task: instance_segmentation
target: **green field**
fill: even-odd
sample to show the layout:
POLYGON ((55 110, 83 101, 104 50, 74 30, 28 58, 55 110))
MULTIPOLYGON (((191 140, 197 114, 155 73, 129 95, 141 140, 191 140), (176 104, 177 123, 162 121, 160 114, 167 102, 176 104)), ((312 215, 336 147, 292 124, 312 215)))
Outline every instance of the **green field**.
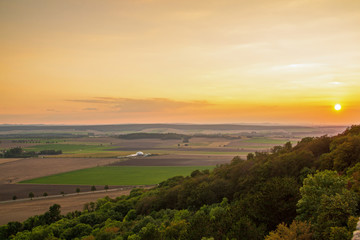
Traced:
POLYGON ((59 174, 39 178, 20 182, 20 183, 43 184, 68 184, 91 185, 148 185, 157 184, 165 180, 174 176, 186 176, 190 175, 192 171, 196 170, 213 169, 215 166, 123 166, 119 167, 98 167, 80 170, 59 174))
POLYGON ((58 144, 54 143, 56 144, 48 144, 38 145, 26 148, 25 150, 29 151, 33 151, 50 150, 62 150, 63 153, 89 153, 105 151, 106 149, 110 149, 114 147, 107 145, 108 146, 100 145, 95 145, 75 144, 58 144))

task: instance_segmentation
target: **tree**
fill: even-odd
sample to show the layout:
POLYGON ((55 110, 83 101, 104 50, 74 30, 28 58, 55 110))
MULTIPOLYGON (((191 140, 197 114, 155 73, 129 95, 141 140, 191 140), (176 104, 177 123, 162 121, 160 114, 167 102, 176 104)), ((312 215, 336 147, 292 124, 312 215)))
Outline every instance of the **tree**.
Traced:
POLYGON ((108 185, 105 185, 104 188, 106 191, 110 188, 109 187, 108 185))
POLYGON ((60 210, 61 206, 59 204, 55 204, 49 207, 49 211, 44 214, 44 217, 47 224, 53 223, 61 219, 61 214, 60 216, 61 211, 60 210))
POLYGON ((312 176, 311 175, 304 179, 303 185, 300 189, 301 198, 297 204, 298 220, 315 222, 318 215, 317 212, 320 206, 322 196, 325 195, 329 196, 337 193, 341 193, 345 186, 345 179, 339 176, 337 173, 338 172, 326 170, 318 173, 312 176))
POLYGON ((96 191, 96 187, 94 185, 91 187, 91 191, 96 191))
POLYGON ((293 221, 289 227, 285 225, 287 224, 282 223, 278 225, 276 230, 269 233, 269 235, 265 237, 265 240, 311 240, 312 238, 311 226, 310 223, 298 221, 293 221))
POLYGON ((28 198, 31 198, 31 201, 34 196, 34 193, 32 192, 30 192, 28 196, 30 197, 28 198))
POLYGON ((23 151, 24 150, 20 147, 14 147, 16 148, 12 148, 6 151, 5 152, 4 156, 5 158, 20 157, 22 155, 23 151))
POLYGON ((352 136, 346 138, 346 141, 336 147, 332 152, 333 159, 334 163, 334 168, 339 171, 342 171, 349 167, 350 167, 354 166, 358 161, 359 163, 360 155, 360 136, 352 136))
POLYGON ((17 196, 15 195, 11 198, 14 200, 18 199, 17 198, 17 196))
POLYGON ((45 192, 43 194, 44 197, 48 196, 48 194, 49 193, 45 192))
POLYGON ((80 188, 76 188, 76 191, 79 195, 80 191, 80 188))
POLYGON ((265 182, 260 184, 259 189, 254 193, 249 194, 240 201, 238 205, 242 207, 242 210, 238 214, 244 214, 249 216, 253 216, 257 224, 261 224, 262 223, 267 225, 269 230, 275 229, 278 224, 283 222, 289 225, 296 216, 296 205, 300 197, 298 189, 299 187, 295 178, 286 177, 282 178, 274 177, 276 178, 271 178, 265 182))
POLYGON ((304 180, 303 187, 300 188, 301 198, 297 204, 297 210, 298 214, 297 219, 303 221, 310 221, 313 227, 315 239, 329 239, 333 234, 334 238, 344 233, 343 229, 339 229, 336 227, 346 227, 348 224, 348 219, 352 216, 356 216, 357 203, 356 194, 346 189, 346 179, 343 177, 338 175, 337 172, 328 170, 316 173, 314 176, 310 176, 304 180))
POLYGON ((253 160, 255 157, 256 156, 252 153, 249 153, 247 156, 247 160, 253 160))

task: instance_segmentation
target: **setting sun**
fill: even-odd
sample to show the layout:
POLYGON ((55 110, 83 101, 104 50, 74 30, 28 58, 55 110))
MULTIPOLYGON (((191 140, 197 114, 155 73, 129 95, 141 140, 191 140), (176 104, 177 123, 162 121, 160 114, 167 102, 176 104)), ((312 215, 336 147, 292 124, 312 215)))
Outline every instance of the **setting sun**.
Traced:
POLYGON ((336 104, 334 107, 336 111, 342 110, 340 109, 342 108, 340 104, 336 104))

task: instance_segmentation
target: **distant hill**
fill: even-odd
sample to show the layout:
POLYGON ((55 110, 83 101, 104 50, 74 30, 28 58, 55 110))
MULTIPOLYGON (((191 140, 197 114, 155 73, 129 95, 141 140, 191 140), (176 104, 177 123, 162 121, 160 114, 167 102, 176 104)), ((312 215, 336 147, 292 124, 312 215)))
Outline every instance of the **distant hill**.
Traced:
POLYGON ((44 136, 53 134, 54 135, 68 137, 74 135, 85 135, 90 134, 101 135, 124 134, 141 132, 156 133, 167 133, 190 134, 210 134, 223 133, 230 134, 243 133, 252 134, 257 133, 266 134, 273 133, 302 136, 318 136, 327 134, 332 135, 336 134, 344 130, 347 127, 341 126, 319 126, 277 125, 259 125, 237 124, 120 124, 118 125, 0 125, 0 136, 11 135, 19 135, 30 134, 34 135, 39 134, 44 136))

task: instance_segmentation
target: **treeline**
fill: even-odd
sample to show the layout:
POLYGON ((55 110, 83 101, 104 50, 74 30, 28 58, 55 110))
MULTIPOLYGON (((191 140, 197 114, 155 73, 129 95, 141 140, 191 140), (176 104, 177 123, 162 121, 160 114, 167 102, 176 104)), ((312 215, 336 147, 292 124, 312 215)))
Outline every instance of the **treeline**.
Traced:
POLYGON ((58 155, 62 154, 62 150, 42 150, 37 154, 42 155, 58 155))
POLYGON ((185 139, 189 140, 193 137, 210 138, 216 138, 237 139, 241 139, 241 136, 224 134, 195 134, 191 135, 172 133, 129 133, 131 134, 118 135, 117 137, 121 139, 129 139, 127 140, 136 139, 160 139, 164 140, 173 139, 179 139, 177 140, 185 139))
POLYGON ((37 139, 47 138, 49 139, 54 138, 58 139, 67 138, 79 138, 88 136, 88 133, 81 133, 77 134, 73 133, 54 133, 48 132, 50 133, 27 133, 25 134, 21 133, 17 133, 1 134, 1 138, 4 139, 20 138, 25 139, 34 139, 39 138, 37 139))
POLYGON ((15 143, 41 143, 41 142, 40 140, 28 139, 21 139, 17 140, 13 140, 10 142, 15 143))
POLYGON ((119 135, 118 138, 122 139, 126 139, 130 140, 135 139, 160 139, 165 140, 174 139, 178 139, 180 140, 184 138, 188 138, 191 137, 186 135, 174 133, 131 133, 129 134, 119 135))
POLYGON ((37 156, 37 153, 34 151, 25 151, 20 147, 16 147, 14 148, 13 148, 6 150, 3 151, 1 155, 0 153, 0 157, 9 158, 22 158, 33 157, 37 156))
MULTIPOLYGON (((13 140, 10 142, 15 143, 41 143, 43 142, 39 139, 19 139, 17 140, 13 140)), ((58 142, 58 141, 51 140, 48 140, 44 141, 44 143, 49 144, 59 143, 58 142)), ((65 141, 64 139, 63 141, 65 141)))
POLYGON ((39 155, 57 155, 62 154, 62 150, 42 150, 38 152, 32 151, 24 151, 23 148, 19 147, 15 147, 7 150, 5 150, 2 152, 0 152, 0 158, 22 158, 35 157, 39 155))
POLYGON ((259 239, 276 240, 302 239, 329 240, 350 239, 359 217, 360 185, 360 126, 353 126, 337 136, 333 137, 326 136, 302 139, 294 148, 290 143, 274 147, 270 153, 261 153, 249 154, 246 161, 236 157, 228 164, 219 166, 212 171, 195 171, 188 177, 176 176, 165 181, 152 190, 134 189, 129 195, 114 199, 106 198, 87 204, 82 212, 75 212, 65 215, 46 213, 44 215, 31 217, 23 223, 13 222, 0 227, 0 239, 121 239, 125 240, 144 239, 238 239, 255 240, 259 239))
POLYGON ((195 134, 191 136, 194 136, 192 137, 207 138, 223 138, 231 140, 236 139, 241 139, 242 137, 237 135, 223 134, 195 134))

